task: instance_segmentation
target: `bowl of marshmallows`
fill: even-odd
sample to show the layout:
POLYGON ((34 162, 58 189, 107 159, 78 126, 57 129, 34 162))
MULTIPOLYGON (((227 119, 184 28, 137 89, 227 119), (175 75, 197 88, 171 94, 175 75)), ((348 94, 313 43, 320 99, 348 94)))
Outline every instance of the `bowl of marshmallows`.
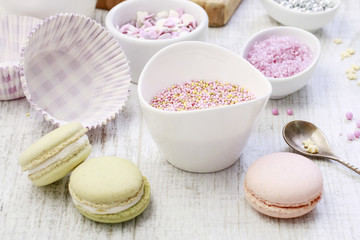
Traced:
POLYGON ((125 1, 111 9, 106 18, 106 26, 110 33, 115 37, 122 47, 130 63, 132 82, 137 83, 141 72, 148 60, 159 50, 171 44, 183 41, 206 41, 209 21, 207 14, 203 8, 196 4, 190 1, 176 0, 154 0, 150 1, 142 0, 135 0, 131 1, 125 1))

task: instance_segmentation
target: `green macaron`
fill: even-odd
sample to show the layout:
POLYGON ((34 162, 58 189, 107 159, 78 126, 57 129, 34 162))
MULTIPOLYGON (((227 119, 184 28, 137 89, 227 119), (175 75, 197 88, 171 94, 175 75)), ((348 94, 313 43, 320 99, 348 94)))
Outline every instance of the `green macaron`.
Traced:
POLYGON ((86 217, 97 222, 110 223, 117 223, 126 221, 136 217, 144 211, 150 202, 150 186, 148 181, 142 174, 136 165, 130 161, 116 157, 98 157, 86 161, 78 166, 72 173, 70 177, 69 190, 73 201, 77 209, 86 217))
POLYGON ((37 186, 42 186, 50 184, 64 177, 87 158, 90 155, 92 148, 86 135, 87 129, 82 127, 81 123, 75 122, 71 122, 56 129, 44 136, 25 150, 19 157, 19 163, 22 168, 22 171, 28 171, 28 178, 37 186))

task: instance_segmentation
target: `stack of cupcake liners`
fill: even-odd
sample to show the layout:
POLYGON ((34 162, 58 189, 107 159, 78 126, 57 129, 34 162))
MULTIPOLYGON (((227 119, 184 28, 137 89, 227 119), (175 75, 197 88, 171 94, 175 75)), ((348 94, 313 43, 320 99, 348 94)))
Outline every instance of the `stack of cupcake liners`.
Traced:
POLYGON ((48 121, 58 126, 73 121, 78 121, 85 127, 91 129, 104 125, 119 114, 125 104, 129 94, 130 82, 130 70, 127 58, 117 41, 97 22, 87 17, 75 14, 58 14, 44 20, 31 30, 19 56, 19 76, 23 92, 32 107, 41 114, 48 121))
POLYGON ((27 38, 29 33, 35 26, 41 22, 41 20, 36 18, 26 16, 4 15, 0 17, 0 52, 1 50, 0 59, 0 100, 11 100, 20 98, 25 97, 21 86, 19 65, 20 53, 23 45, 27 38))

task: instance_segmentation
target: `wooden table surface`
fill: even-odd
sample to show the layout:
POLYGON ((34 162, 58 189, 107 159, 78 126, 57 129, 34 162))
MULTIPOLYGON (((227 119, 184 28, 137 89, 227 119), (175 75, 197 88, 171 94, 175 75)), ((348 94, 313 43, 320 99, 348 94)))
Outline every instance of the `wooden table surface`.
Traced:
MULTIPOLYGON (((355 131, 355 120, 360 120, 360 86, 356 83, 360 80, 351 81, 346 78, 345 71, 352 63, 360 64, 360 2, 356 0, 345 0, 334 20, 314 34, 320 39, 323 49, 318 66, 309 84, 299 91, 281 100, 270 100, 261 115, 260 119, 240 159, 230 168, 216 173, 200 174, 185 172, 175 168, 168 163, 151 138, 143 119, 137 98, 137 86, 132 84, 130 99, 120 116, 105 127, 88 132, 93 148, 91 157, 114 155, 129 159, 136 163, 152 185, 152 197, 150 205, 139 217, 122 224, 103 224, 94 222, 83 217, 72 204, 68 189, 68 177, 46 187, 34 187, 21 170, 17 162, 19 154, 28 146, 54 128, 30 107, 26 99, 0 102, 0 239, 347 239, 360 239, 360 176, 352 172, 341 165, 329 160, 313 159, 322 171, 324 180, 324 196, 314 211, 302 217, 285 220, 267 217, 253 210, 245 200, 243 187, 245 174, 250 164, 262 155, 280 151, 291 151, 282 138, 281 133, 282 127, 289 121, 297 119, 307 120, 315 123, 325 132, 335 152, 344 159, 360 167, 360 138, 350 143, 346 138, 346 133, 355 131), (342 61, 340 55, 348 46, 356 50, 355 55, 342 61), (345 114, 348 110, 354 113, 354 121, 345 120, 345 114), (273 116, 270 110, 276 106, 281 114, 273 116), (333 43, 333 38, 341 38, 344 44, 338 45, 333 43), (290 107, 294 112, 294 116, 287 116, 286 111, 290 107)), ((209 29, 209 41, 229 49, 239 54, 244 43, 255 32, 278 24, 268 16, 259 1, 244 0, 226 27, 209 29)), ((95 19, 103 23, 106 11, 96 10, 95 19)))

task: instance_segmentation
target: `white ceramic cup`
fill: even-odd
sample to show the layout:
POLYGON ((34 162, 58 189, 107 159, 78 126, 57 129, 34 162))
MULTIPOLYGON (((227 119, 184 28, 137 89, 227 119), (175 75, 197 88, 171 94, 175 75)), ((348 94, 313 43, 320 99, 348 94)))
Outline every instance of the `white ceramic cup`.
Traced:
POLYGON ((271 86, 266 78, 249 63, 244 59, 228 50, 208 43, 191 41, 173 44, 161 50, 151 58, 144 68, 139 79, 138 88, 138 96, 142 111, 149 130, 152 137, 169 162, 176 167, 190 172, 212 172, 224 169, 235 163, 240 156, 258 119, 260 113, 266 104, 271 93, 271 86), (190 81, 188 80, 220 81, 238 85, 246 88, 256 95, 257 99, 232 105, 199 110, 177 112, 160 110, 153 107, 149 104, 153 97, 162 90, 175 84, 190 81))
POLYGON ((109 31, 118 41, 130 62, 131 74, 132 82, 137 83, 141 72, 148 60, 158 51, 164 47, 180 41, 207 41, 208 25, 208 16, 204 9, 195 3, 187 0, 132 0, 120 3, 110 10, 106 18, 106 26, 109 31), (118 29, 118 27, 132 20, 135 20, 137 11, 146 11, 150 13, 157 13, 161 11, 167 11, 171 9, 177 9, 180 8, 184 9, 184 12, 193 15, 197 21, 198 25, 195 30, 185 35, 170 39, 156 40, 147 40, 134 38, 121 33, 118 29))
POLYGON ((10 14, 31 16, 43 19, 55 14, 62 13, 73 13, 87 16, 92 17, 94 13, 97 0, 0 0, 0 8, 4 14, 10 14))

